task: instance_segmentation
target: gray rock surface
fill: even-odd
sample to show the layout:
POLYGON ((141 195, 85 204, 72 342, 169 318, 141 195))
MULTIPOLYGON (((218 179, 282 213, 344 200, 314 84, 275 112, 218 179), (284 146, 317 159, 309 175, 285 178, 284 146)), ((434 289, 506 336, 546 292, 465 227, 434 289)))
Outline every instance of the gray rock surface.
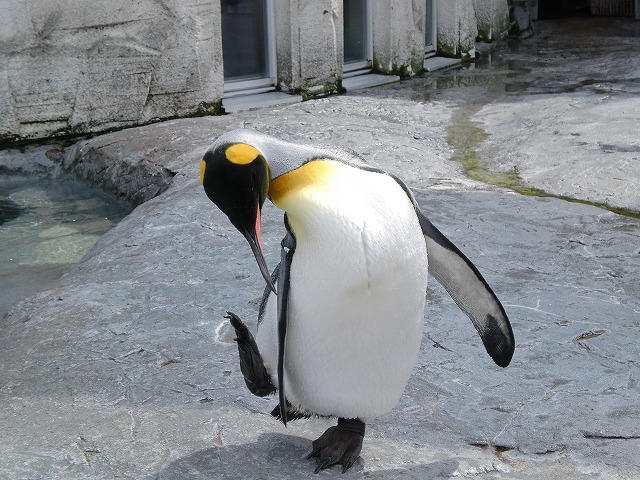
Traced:
MULTIPOLYGON (((430 219, 474 261, 502 300, 514 326, 517 348, 512 364, 504 370, 492 364, 470 322, 433 279, 430 284, 421 353, 402 399, 393 411, 369 425, 361 460, 341 478, 360 478, 631 479, 640 477, 640 341, 640 220, 588 206, 551 198, 527 197, 465 179, 460 166, 448 160, 452 153, 445 136, 456 112, 485 91, 486 85, 458 86, 440 93, 426 89, 427 79, 279 108, 218 117, 174 121, 110 134, 84 142, 80 147, 94 160, 70 162, 73 152, 67 150, 67 167, 89 177, 98 175, 91 165, 100 161, 147 176, 157 170, 176 173, 163 194, 143 203, 100 240, 84 260, 46 290, 15 305, 2 322, 0 357, 0 423, 5 441, 0 444, 0 477, 10 479, 82 479, 313 478, 313 461, 304 459, 312 441, 333 422, 322 418, 293 422, 286 429, 268 414, 277 400, 252 397, 244 385, 231 332, 222 315, 232 309, 254 327, 262 279, 245 241, 206 198, 197 182, 199 158, 212 140, 225 129, 248 126, 295 141, 349 146, 371 162, 407 180, 430 219), (143 161, 154 168, 137 169, 143 161)), ((263 232, 269 265, 276 265, 282 232, 281 211, 265 207, 263 232)), ((130 198, 147 195, 143 185, 120 192, 130 198)), ((584 187, 595 194, 611 185, 596 182, 584 187)), ((488 115, 488 128, 499 130, 502 118, 488 115)), ((594 130, 584 129, 584 141, 595 141, 594 130)), ((337 477, 338 470, 322 471, 318 477, 337 477)), ((529 111, 536 114, 537 102, 529 102, 529 111)), ((613 108, 610 119, 618 119, 619 110, 613 108)))

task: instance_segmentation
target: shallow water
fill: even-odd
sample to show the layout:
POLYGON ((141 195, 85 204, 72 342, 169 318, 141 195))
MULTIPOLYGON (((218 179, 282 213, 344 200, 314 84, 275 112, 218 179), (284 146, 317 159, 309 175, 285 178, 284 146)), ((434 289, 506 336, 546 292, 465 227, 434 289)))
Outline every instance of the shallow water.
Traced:
POLYGON ((128 205, 90 186, 70 178, 57 178, 14 176, 0 176, 0 319, 15 302, 33 293, 46 289, 51 282, 58 278, 72 265, 79 262, 100 237, 126 215, 131 209, 128 205))

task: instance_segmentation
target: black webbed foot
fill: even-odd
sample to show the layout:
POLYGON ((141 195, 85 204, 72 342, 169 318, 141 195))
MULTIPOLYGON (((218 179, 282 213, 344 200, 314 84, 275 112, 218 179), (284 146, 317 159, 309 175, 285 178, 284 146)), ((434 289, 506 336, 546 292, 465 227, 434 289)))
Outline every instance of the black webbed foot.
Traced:
POLYGON ((272 383, 254 339, 251 333, 238 316, 231 312, 227 312, 226 316, 235 330, 237 336, 236 340, 240 359, 240 368, 248 388, 254 395, 262 397, 275 393, 277 389, 272 383))
POLYGON ((343 473, 347 471, 355 462, 359 456, 362 446, 365 430, 365 423, 358 419, 349 419, 339 418, 337 426, 330 427, 323 435, 312 443, 312 451, 307 458, 318 457, 315 473, 319 473, 320 470, 327 468, 335 464, 341 464, 343 473))

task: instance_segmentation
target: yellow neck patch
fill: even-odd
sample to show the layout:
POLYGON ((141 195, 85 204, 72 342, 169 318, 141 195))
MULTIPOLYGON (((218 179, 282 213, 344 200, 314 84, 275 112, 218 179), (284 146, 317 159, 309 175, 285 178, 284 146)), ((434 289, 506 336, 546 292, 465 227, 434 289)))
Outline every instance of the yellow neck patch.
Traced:
POLYGON ((327 183, 328 178, 332 177, 341 164, 339 162, 328 160, 314 160, 305 164, 298 168, 271 180, 269 187, 269 195, 275 204, 290 192, 298 192, 309 187, 316 188, 320 188, 327 183))
POLYGON ((260 151, 254 147, 250 145, 242 143, 238 143, 230 146, 225 150, 225 155, 228 161, 232 162, 231 163, 243 165, 248 164, 252 162, 260 155, 260 151))

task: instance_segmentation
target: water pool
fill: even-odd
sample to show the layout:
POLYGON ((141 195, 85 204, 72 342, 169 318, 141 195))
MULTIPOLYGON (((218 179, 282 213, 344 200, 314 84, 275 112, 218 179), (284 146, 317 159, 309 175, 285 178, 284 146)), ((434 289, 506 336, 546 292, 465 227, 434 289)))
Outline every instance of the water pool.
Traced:
POLYGON ((127 204, 95 188, 71 178, 62 177, 52 178, 41 176, 0 175, 0 319, 4 316, 11 306, 19 300, 46 288, 72 265, 79 262, 100 237, 124 217, 132 209, 127 204))

